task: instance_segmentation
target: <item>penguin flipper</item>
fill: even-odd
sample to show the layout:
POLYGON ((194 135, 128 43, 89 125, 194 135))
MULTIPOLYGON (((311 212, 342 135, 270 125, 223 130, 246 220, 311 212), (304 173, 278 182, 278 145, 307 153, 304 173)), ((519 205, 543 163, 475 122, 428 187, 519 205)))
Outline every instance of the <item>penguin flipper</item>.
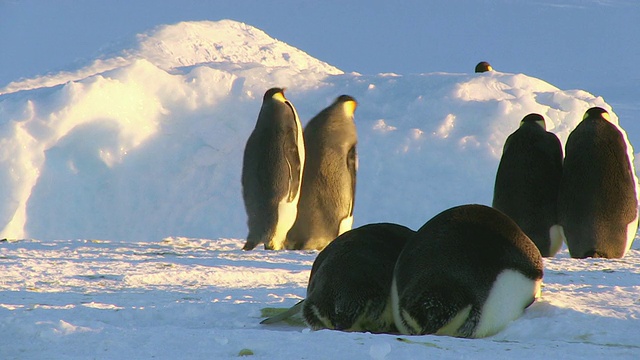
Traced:
POLYGON ((347 157, 347 165, 351 181, 351 199, 349 211, 348 216, 352 217, 354 208, 355 198, 356 182, 357 162, 358 162, 357 158, 356 145, 353 145, 349 151, 347 157))
POLYGON ((480 321, 481 315, 481 308, 477 306, 472 305, 467 317, 463 324, 457 329, 457 337, 471 338, 475 336, 474 335, 480 321))
POLYGON ((289 172, 289 177, 288 202, 293 202, 300 190, 304 155, 300 153, 300 148, 304 146, 303 144, 299 144, 299 138, 302 139, 299 133, 302 129, 298 128, 299 122, 298 115, 292 104, 288 101, 284 103, 290 107, 292 119, 288 119, 288 124, 294 124, 288 128, 288 134, 283 146, 284 154, 289 172))
POLYGON ((285 158, 289 173, 288 180, 288 192, 287 201, 290 202, 294 201, 294 200, 298 194, 300 187, 301 175, 300 177, 302 164, 300 160, 300 155, 297 146, 295 142, 286 141, 283 145, 284 149, 285 158))
POLYGON ((350 184, 347 214, 340 220, 338 228, 338 232, 336 236, 338 236, 349 230, 351 230, 353 225, 353 216, 355 197, 356 178, 357 166, 357 157, 356 148, 354 144, 347 154, 346 163, 350 179, 350 184))
POLYGON ((260 322, 260 324, 272 324, 280 322, 285 320, 301 312, 304 303, 304 299, 293 306, 287 310, 281 313, 265 319, 260 322))

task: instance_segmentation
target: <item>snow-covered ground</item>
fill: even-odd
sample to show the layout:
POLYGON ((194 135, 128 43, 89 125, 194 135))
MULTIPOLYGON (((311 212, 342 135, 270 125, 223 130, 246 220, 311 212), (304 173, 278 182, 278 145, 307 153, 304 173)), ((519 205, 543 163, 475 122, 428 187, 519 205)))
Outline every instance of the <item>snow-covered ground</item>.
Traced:
POLYGON ((241 252, 242 240, 223 239, 211 240, 171 238, 157 242, 127 242, 86 240, 22 241, 1 244, 0 252, 2 279, 0 286, 0 359, 235 359, 243 349, 252 350, 254 359, 422 359, 426 358, 519 359, 575 359, 594 358, 636 359, 639 351, 640 303, 640 248, 637 242, 627 257, 620 260, 571 259, 565 249, 556 258, 546 259, 542 298, 531 306, 523 316, 494 337, 472 340, 433 336, 403 336, 331 331, 311 331, 303 326, 287 325, 260 325, 262 308, 291 306, 304 296, 310 268, 317 252, 267 252, 263 250, 241 252))
POLYGON ((527 113, 537 112, 547 117, 547 129, 557 134, 563 143, 589 106, 609 108, 617 124, 616 112, 602 98, 581 90, 563 90, 527 74, 491 73, 467 73, 389 74, 365 75, 344 72, 245 24, 232 21, 187 22, 159 27, 102 50, 102 55, 74 69, 10 83, 0 90, 0 238, 11 239, 0 243, 0 358, 235 358, 246 348, 257 358, 422 358, 432 356, 456 358, 629 357, 640 352, 640 288, 638 281, 640 254, 637 242, 626 258, 619 260, 570 260, 565 249, 556 258, 546 259, 543 298, 503 332, 482 341, 429 336, 409 337, 318 331, 287 325, 267 327, 258 324, 262 307, 288 307, 304 296, 309 270, 317 252, 241 252, 246 227, 239 182, 243 147, 255 123, 263 92, 271 86, 285 86, 304 123, 343 93, 358 99, 359 166, 355 211, 355 226, 381 221, 401 223, 415 229, 443 209, 466 203, 489 204, 503 142, 527 113))

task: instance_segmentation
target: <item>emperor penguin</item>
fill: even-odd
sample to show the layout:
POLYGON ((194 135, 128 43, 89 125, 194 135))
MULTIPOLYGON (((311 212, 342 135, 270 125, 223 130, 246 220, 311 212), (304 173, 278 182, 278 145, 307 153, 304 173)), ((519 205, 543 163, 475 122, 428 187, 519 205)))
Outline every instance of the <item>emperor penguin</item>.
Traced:
POLYGON ((261 243, 268 249, 276 250, 283 249, 287 233, 295 221, 300 193, 305 157, 305 152, 302 127, 297 113, 293 105, 284 95, 285 88, 270 88, 264 95, 262 104, 255 127, 247 141, 244 153, 241 179, 244 204, 248 217, 248 235, 243 250, 251 250, 261 243))
POLYGON ((391 292, 393 313, 396 326, 402 334, 432 334, 471 338, 481 338, 495 334, 521 315, 526 307, 532 304, 539 295, 543 276, 543 262, 539 250, 514 221, 498 210, 482 205, 463 205, 443 211, 423 225, 407 243, 398 258, 395 268, 391 292))
POLYGON ((621 258, 628 252, 635 237, 638 226, 637 180, 632 162, 633 150, 617 126, 611 122, 610 115, 604 108, 592 107, 586 111, 582 120, 570 134, 566 142, 564 163, 558 203, 559 218, 571 257, 576 258, 596 257, 603 258, 621 258))
POLYGON ((379 333, 387 333, 396 332, 391 308, 390 291, 394 268, 396 261, 406 242, 416 232, 406 227, 390 223, 378 223, 366 225, 347 231, 326 246, 318 255, 313 264, 307 289, 306 298, 287 312, 286 316, 278 316, 264 320, 263 325, 283 320, 301 310, 305 321, 313 330, 326 329, 379 333))
POLYGON ((482 73, 486 72, 491 71, 493 70, 492 66, 487 62, 486 61, 482 61, 477 64, 475 68, 475 73, 482 73))
POLYGON ((296 221, 287 236, 286 245, 288 249, 303 249, 320 250, 342 233, 352 228, 356 181, 357 155, 356 151, 357 137, 354 115, 357 103, 353 96, 343 95, 309 121, 304 130, 304 138, 306 155, 301 192, 296 221))
POLYGON ((536 244, 542 256, 547 257, 554 256, 562 246, 564 240, 558 224, 557 209, 558 192, 562 175, 562 166, 563 156, 561 142, 555 134, 546 131, 545 118, 539 114, 533 113, 527 115, 521 120, 519 128, 508 137, 503 148, 503 152, 496 175, 493 198, 493 207, 503 212, 516 222, 528 237, 536 244))

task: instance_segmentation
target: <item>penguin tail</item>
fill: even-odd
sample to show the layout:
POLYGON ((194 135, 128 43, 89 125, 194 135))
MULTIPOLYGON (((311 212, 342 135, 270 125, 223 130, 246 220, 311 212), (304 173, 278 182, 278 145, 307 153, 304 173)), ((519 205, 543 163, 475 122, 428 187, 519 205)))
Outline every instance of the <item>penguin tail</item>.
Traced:
POLYGON ((285 320, 301 312, 304 301, 303 299, 287 310, 283 312, 273 316, 265 319, 260 322, 260 324, 272 324, 280 322, 285 320))

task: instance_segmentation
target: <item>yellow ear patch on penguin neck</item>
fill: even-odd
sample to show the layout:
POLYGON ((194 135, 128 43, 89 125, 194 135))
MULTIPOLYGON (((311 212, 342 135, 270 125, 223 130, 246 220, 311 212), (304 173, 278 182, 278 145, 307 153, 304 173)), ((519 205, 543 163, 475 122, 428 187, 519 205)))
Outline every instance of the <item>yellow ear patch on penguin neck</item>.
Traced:
POLYGON ((287 100, 284 96, 283 92, 277 92, 279 93, 275 93, 272 97, 272 99, 282 102, 286 102, 287 100))
POLYGON ((347 116, 354 116, 355 110, 357 106, 357 103, 354 101, 347 101, 343 103, 343 107, 344 111, 347 116))
MULTIPOLYGON (((600 117, 605 120, 609 122, 611 122, 611 117, 609 113, 605 111, 600 113, 600 117)), ((583 120, 587 119, 590 115, 589 112, 586 112, 583 117, 583 120)))

